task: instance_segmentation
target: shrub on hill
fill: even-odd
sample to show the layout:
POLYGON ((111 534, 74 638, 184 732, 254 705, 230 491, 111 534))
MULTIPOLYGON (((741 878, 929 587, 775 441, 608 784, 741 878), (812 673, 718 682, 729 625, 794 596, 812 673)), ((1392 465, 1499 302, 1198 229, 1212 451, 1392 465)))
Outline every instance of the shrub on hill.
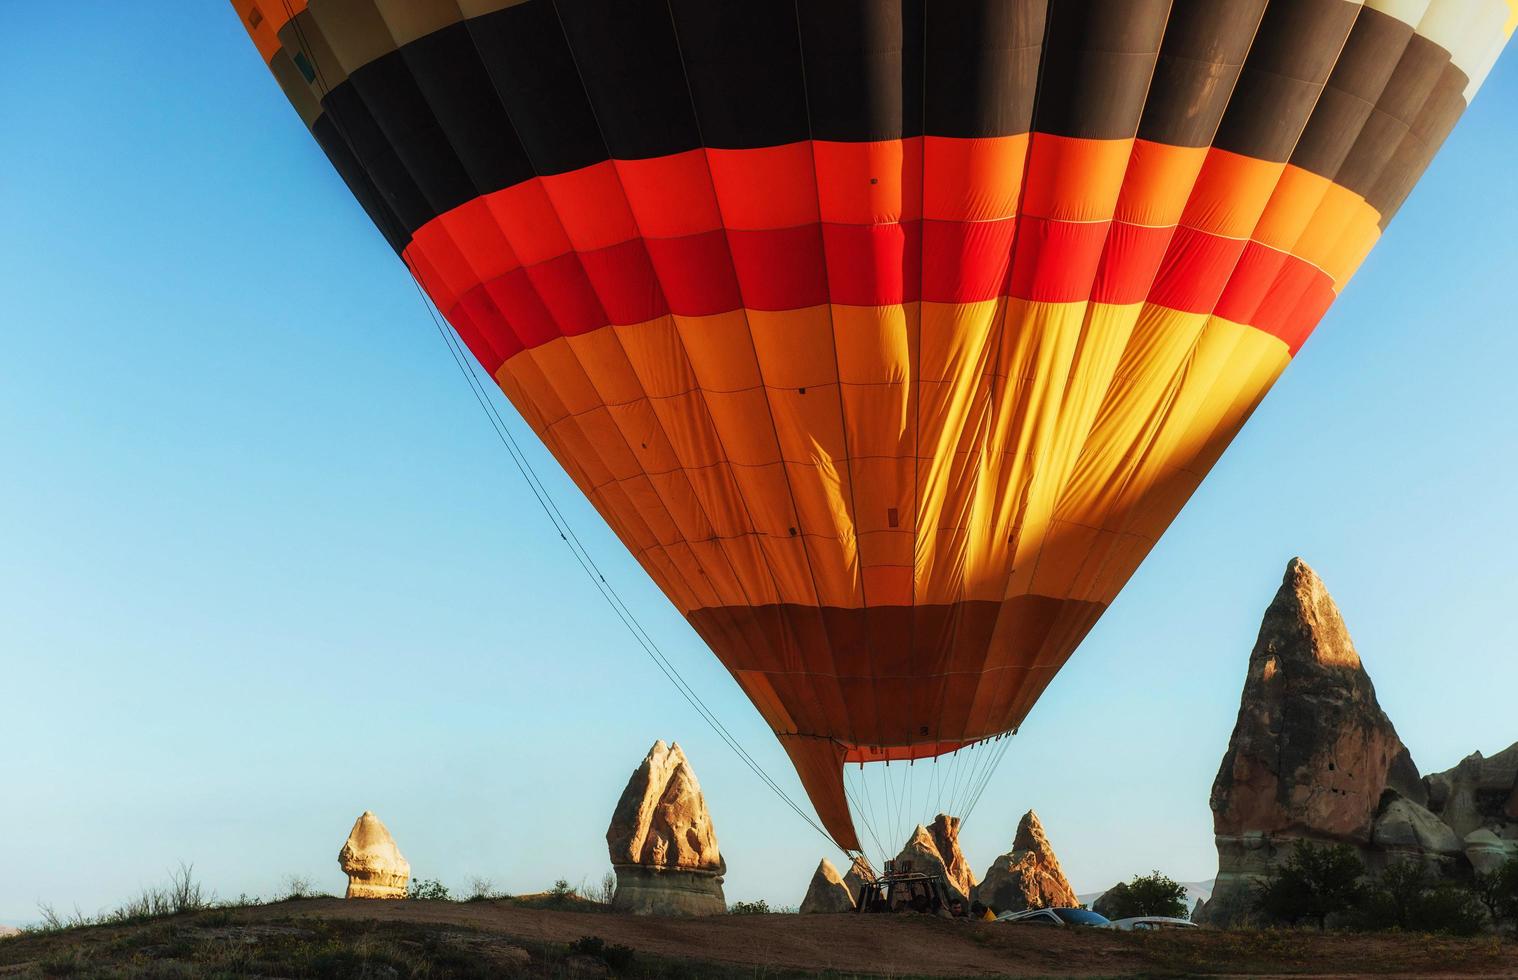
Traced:
POLYGON ((1363 929, 1427 932, 1464 936, 1474 935, 1480 931, 1486 918, 1480 899, 1474 892, 1451 883, 1437 881, 1420 862, 1409 860, 1392 864, 1364 889, 1355 923, 1363 929))
POLYGON ((1294 925, 1307 920, 1323 930, 1329 917, 1348 913, 1357 907, 1363 894, 1364 867, 1353 848, 1340 844, 1315 844, 1306 840, 1298 840, 1286 862, 1271 871, 1261 888, 1256 900, 1256 908, 1266 920, 1294 925))
POLYGON ((1186 918, 1189 912, 1186 901, 1186 888, 1157 870, 1149 875, 1136 876, 1130 881, 1117 884, 1093 903, 1093 910, 1113 920, 1138 916, 1162 916, 1186 918))

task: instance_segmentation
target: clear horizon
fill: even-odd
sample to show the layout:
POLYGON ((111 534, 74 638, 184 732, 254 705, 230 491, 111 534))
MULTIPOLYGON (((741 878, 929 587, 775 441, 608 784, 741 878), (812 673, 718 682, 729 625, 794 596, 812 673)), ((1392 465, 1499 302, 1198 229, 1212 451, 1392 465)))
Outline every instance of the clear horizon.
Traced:
MULTIPOLYGON (((182 860, 223 897, 278 894, 288 874, 341 894, 336 854, 357 815, 371 809, 391 828, 415 875, 461 890, 476 876, 516 894, 598 879, 609 867, 603 832, 626 780, 656 738, 681 742, 699 776, 728 866, 727 899, 798 905, 819 858, 842 856, 768 792, 654 669, 561 546, 467 389, 406 274, 304 131, 226 5, 173 0, 152 8, 105 4, 86 18, 49 4, 11 8, 0 16, 19 43, 0 72, 0 129, 13 135, 0 194, 11 231, 1 244, 10 352, 0 363, 0 705, 0 924, 35 922, 38 901, 91 914, 163 879, 182 860)), ((1156 868, 1181 881, 1205 881, 1217 869, 1207 797, 1230 734, 1259 620, 1294 554, 1316 568, 1341 608, 1386 711, 1424 774, 1518 742, 1515 513, 1518 326, 1512 303, 1518 220, 1518 61, 1505 57, 1369 260, 1154 552, 1032 712, 965 830, 964 848, 977 873, 1008 848, 1020 814, 1035 808, 1076 891, 1087 894, 1156 868)), ((576 530, 672 661, 792 798, 805 801, 785 753, 728 676, 500 398, 498 404, 576 530)))

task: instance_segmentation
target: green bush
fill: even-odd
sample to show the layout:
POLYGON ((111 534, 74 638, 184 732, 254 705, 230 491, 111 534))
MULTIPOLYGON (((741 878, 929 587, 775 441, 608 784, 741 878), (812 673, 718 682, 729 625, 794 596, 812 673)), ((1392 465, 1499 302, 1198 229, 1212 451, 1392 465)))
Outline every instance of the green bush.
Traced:
POLYGON ((1094 910, 1113 920, 1139 916, 1162 916, 1185 918, 1189 915, 1184 886, 1157 871, 1145 876, 1136 876, 1129 882, 1119 883, 1102 895, 1093 905, 1094 910))
POLYGON ((1410 860, 1392 864, 1366 888, 1356 923, 1363 928, 1378 930, 1392 929, 1466 936, 1474 935, 1482 929, 1486 916, 1480 897, 1473 891, 1448 882, 1439 881, 1427 871, 1420 861, 1410 860))
POLYGON ((1487 917, 1479 899, 1470 889, 1449 883, 1444 883, 1433 886, 1420 897, 1418 909, 1419 913, 1418 931, 1439 933, 1464 937, 1474 936, 1482 931, 1487 917))
POLYGON ((1487 911, 1494 925, 1500 929, 1505 925, 1518 928, 1518 857, 1513 857, 1495 871, 1475 874, 1473 885, 1474 892, 1487 911))
POLYGON ((753 902, 735 902, 729 905, 728 914, 739 915, 770 914, 772 911, 765 900, 761 899, 753 902))
POLYGON ((1389 865, 1376 880, 1364 889, 1361 899, 1357 924, 1364 928, 1375 930, 1394 929, 1413 931, 1418 929, 1422 911, 1423 895, 1433 886, 1433 881, 1420 862, 1409 860, 1389 865))
POLYGON ((1340 844, 1315 844, 1306 840, 1298 840, 1287 860, 1272 871, 1262 885, 1256 900, 1256 909, 1268 920, 1290 924, 1310 921, 1323 930, 1330 915, 1349 913, 1356 909, 1364 892, 1362 880, 1366 871, 1354 848, 1340 844))
POLYGON ((435 879, 412 879, 408 885, 407 898, 415 900, 450 901, 451 897, 447 887, 435 879))

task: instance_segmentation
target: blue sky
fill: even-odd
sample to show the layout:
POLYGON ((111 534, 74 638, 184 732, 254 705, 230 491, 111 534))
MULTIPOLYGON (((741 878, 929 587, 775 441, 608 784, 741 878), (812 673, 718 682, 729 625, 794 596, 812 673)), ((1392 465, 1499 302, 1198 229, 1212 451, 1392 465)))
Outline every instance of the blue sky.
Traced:
MULTIPOLYGON (((165 3, 7 6, 0 21, 13 43, 0 67, 2 336, 0 399, 0 923, 32 921, 38 900, 94 912, 187 860, 222 896, 274 893, 291 873, 339 891, 336 853, 354 817, 368 807, 388 822, 417 874, 460 887, 476 875, 517 893, 602 875, 605 824, 626 777, 656 737, 679 739, 694 760, 729 864, 728 897, 795 905, 827 844, 774 798, 671 690, 592 591, 529 496, 457 372, 404 272, 308 138, 223 3, 165 3)), ((1207 794, 1225 746, 1258 620, 1292 554, 1315 565, 1340 603, 1384 704, 1424 772, 1518 740, 1515 516, 1518 320, 1514 313, 1518 60, 1502 62, 1379 248, 1167 536, 1033 712, 966 829, 965 848, 978 870, 1007 847, 1020 813, 1036 807, 1079 891, 1155 868, 1188 880, 1215 872, 1207 794)), ((729 678, 538 447, 531 454, 582 536, 672 659, 770 773, 801 797, 783 753, 729 678)))

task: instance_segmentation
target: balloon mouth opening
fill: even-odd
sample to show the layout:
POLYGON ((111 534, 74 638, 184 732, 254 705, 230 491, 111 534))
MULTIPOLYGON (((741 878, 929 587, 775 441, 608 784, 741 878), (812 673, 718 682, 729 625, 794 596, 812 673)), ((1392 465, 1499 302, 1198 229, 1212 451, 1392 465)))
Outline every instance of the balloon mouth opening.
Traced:
POLYGON ((956 740, 952 741, 935 741, 899 746, 860 746, 844 743, 844 763, 862 765, 866 763, 905 761, 933 758, 952 753, 985 740, 956 740))

